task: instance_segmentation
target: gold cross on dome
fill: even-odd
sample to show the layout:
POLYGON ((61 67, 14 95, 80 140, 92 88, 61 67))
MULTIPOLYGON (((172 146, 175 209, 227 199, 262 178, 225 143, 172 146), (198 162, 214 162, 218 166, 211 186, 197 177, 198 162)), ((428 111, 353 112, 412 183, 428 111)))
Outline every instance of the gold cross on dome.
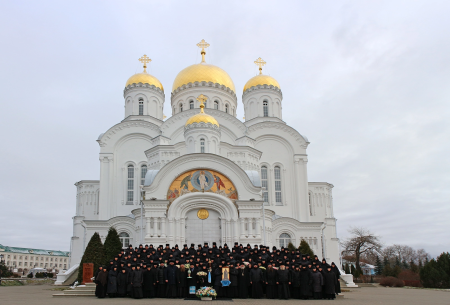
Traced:
POLYGON ((151 60, 148 56, 144 54, 141 58, 137 59, 142 63, 143 63, 144 73, 146 73, 147 63, 150 63, 151 61, 151 60))
POLYGON ((200 103, 201 113, 204 113, 204 109, 202 109, 206 106, 204 106, 204 102, 208 101, 207 100, 207 97, 202 94, 201 95, 197 97, 197 99, 200 103))
POLYGON ((201 52, 202 56, 202 62, 205 62, 205 57, 206 51, 205 53, 205 48, 207 48, 211 45, 208 43, 203 39, 201 39, 203 40, 196 45, 200 48, 202 48, 201 52))
POLYGON ((261 75, 262 73, 262 67, 267 63, 260 57, 255 61, 254 62, 258 67, 259 65, 259 69, 261 75))

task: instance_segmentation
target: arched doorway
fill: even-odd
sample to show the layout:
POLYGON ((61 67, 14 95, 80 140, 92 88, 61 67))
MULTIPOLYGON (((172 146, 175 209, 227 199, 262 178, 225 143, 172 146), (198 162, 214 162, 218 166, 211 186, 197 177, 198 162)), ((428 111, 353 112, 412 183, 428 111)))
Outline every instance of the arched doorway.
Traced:
POLYGON ((195 243, 195 245, 207 243, 211 246, 213 242, 217 242, 218 245, 221 245, 221 227, 220 214, 216 211, 212 209, 194 209, 186 212, 185 229, 185 240, 187 244, 195 243), (197 215, 200 213, 202 215, 197 215))

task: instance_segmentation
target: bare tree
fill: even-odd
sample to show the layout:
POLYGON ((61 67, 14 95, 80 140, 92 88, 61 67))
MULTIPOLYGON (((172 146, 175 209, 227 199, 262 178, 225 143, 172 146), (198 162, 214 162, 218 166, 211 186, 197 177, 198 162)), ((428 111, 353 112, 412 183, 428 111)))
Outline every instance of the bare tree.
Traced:
POLYGON ((355 257, 355 261, 356 269, 360 271, 360 263, 361 255, 365 255, 379 253, 381 249, 382 245, 380 241, 378 236, 376 236, 368 230, 364 228, 353 227, 349 229, 350 237, 342 243, 343 249, 343 255, 350 255, 355 257))

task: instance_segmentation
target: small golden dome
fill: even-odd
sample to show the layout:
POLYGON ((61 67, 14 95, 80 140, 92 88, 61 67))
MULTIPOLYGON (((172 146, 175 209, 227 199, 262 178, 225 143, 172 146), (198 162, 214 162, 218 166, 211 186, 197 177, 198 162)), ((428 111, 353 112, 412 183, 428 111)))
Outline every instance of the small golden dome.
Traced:
POLYGON ((160 81, 155 77, 145 72, 141 73, 137 73, 130 77, 126 83, 126 87, 131 84, 135 83, 136 84, 141 83, 146 84, 153 85, 158 88, 160 88, 163 92, 164 90, 164 89, 160 81))
POLYGON ((216 66, 202 62, 201 63, 192 65, 186 68, 179 72, 175 79, 173 84, 172 91, 173 91, 180 87, 189 83, 200 82, 204 81, 207 82, 217 83, 225 86, 229 88, 235 92, 235 87, 233 82, 230 76, 222 69, 216 66))
POLYGON ((272 85, 278 87, 280 90, 280 86, 278 82, 272 77, 267 75, 260 74, 250 79, 245 85, 243 91, 244 92, 248 89, 254 86, 261 85, 272 85))
POLYGON ((204 112, 204 102, 208 99, 202 93, 197 99, 200 103, 200 113, 197 114, 188 119, 185 125, 186 126, 187 126, 194 123, 202 123, 200 122, 206 123, 210 123, 217 126, 217 127, 221 127, 220 126, 216 119, 212 116, 205 113, 204 112))
POLYGON ((219 127, 219 124, 216 119, 212 116, 205 113, 201 113, 197 114, 188 119, 188 120, 185 125, 186 126, 195 123, 202 123, 200 122, 206 123, 210 123, 219 127))

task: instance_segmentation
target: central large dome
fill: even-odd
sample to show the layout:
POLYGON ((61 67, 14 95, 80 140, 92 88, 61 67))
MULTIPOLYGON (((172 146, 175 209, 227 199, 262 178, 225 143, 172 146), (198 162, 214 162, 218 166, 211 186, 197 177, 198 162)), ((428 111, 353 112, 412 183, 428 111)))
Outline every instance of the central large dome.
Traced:
POLYGON ((180 87, 189 83, 200 82, 204 81, 207 82, 217 83, 225 86, 229 88, 235 93, 235 87, 233 82, 230 76, 222 69, 216 66, 202 62, 201 63, 192 65, 186 68, 179 72, 175 79, 173 84, 172 91, 173 91, 180 87))

